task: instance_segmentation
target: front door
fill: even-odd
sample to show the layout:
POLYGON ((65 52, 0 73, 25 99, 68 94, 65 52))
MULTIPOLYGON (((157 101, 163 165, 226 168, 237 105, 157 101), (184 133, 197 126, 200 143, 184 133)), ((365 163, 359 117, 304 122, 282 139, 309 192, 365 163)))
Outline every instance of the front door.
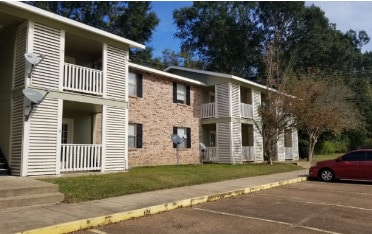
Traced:
POLYGON ((63 118, 62 125, 62 130, 61 143, 64 144, 72 144, 73 142, 73 136, 74 120, 72 119, 67 118, 63 118))

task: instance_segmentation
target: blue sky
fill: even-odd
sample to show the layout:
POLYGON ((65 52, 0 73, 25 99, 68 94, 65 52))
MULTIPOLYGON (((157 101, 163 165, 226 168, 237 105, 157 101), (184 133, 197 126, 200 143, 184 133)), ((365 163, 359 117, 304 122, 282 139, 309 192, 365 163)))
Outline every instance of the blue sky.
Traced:
MULTIPOLYGON (((321 8, 331 23, 336 23, 336 28, 341 31, 345 32, 350 29, 352 29, 356 31, 365 30, 370 37, 372 38, 372 1, 311 1, 306 3, 307 6, 313 4, 321 8)), ((161 57, 163 50, 167 48, 177 52, 180 52, 180 41, 173 36, 176 31, 176 27, 173 22, 173 10, 176 9, 187 6, 192 6, 192 1, 152 1, 152 10, 158 15, 160 22, 156 28, 152 36, 152 41, 147 44, 154 48, 154 57, 161 57)), ((372 51, 372 40, 369 44, 363 48, 363 51, 372 51)))

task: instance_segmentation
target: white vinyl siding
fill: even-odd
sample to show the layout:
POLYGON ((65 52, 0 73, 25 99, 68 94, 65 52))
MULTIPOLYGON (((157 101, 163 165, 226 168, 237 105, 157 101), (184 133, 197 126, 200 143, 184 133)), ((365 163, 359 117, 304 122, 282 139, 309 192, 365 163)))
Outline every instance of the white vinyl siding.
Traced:
POLYGON ((12 97, 11 110, 12 110, 11 115, 11 134, 10 138, 11 138, 10 158, 10 162, 11 171, 12 175, 17 176, 21 176, 22 158, 22 150, 23 128, 23 117, 24 99, 23 95, 18 97, 12 97))
POLYGON ((16 33, 15 52, 14 62, 15 66, 13 83, 13 87, 24 87, 25 83, 25 59, 24 55, 26 52, 27 38, 28 22, 26 22, 19 26, 16 33))
POLYGON ((240 86, 235 84, 231 84, 231 117, 234 117, 239 118, 240 116, 240 86))
POLYGON ((252 102, 253 108, 253 118, 256 120, 261 120, 261 118, 258 110, 261 105, 261 95, 260 91, 256 90, 252 90, 253 96, 253 104, 252 102))
POLYGON ((29 120, 28 152, 27 169, 27 175, 51 175, 56 174, 56 158, 58 142, 58 99, 50 99, 46 98, 42 103, 34 107, 32 115, 29 120))
MULTIPOLYGON (((105 171, 120 171, 127 170, 127 155, 128 141, 127 130, 128 126, 127 109, 111 106, 104 106, 105 124, 105 129, 103 129, 105 137, 105 158, 103 167, 105 171)), ((111 46, 106 46, 106 57, 107 61, 106 70, 106 97, 120 101, 126 101, 127 94, 128 64, 127 60, 128 58, 128 52, 111 46)))
POLYGON ((218 123, 216 124, 217 138, 217 152, 218 154, 217 159, 219 163, 231 163, 231 122, 227 123, 218 123))
POLYGON ((232 122, 232 145, 232 163, 234 164, 238 164, 242 163, 242 151, 241 132, 241 123, 237 122, 232 122))
POLYGON ((107 65, 106 88, 106 94, 107 98, 114 99, 121 101, 125 101, 127 95, 126 80, 128 75, 127 72, 127 56, 128 56, 127 52, 117 48, 109 46, 107 46, 107 65))
POLYGON ((127 121, 127 110, 118 107, 106 106, 106 130, 105 128, 106 135, 106 144, 105 167, 105 171, 121 171, 126 170, 127 156, 127 135, 126 131, 127 121))
POLYGON ((230 102, 229 89, 229 85, 227 84, 220 84, 216 85, 216 117, 220 117, 218 118, 225 117, 229 117, 230 113, 230 102))
POLYGON ((256 161, 262 161, 264 160, 263 155, 263 138, 258 129, 256 125, 253 125, 253 130, 254 148, 254 156, 256 161))
POLYGON ((49 88, 58 89, 59 87, 60 68, 61 60, 60 52, 61 44, 61 30, 54 29, 40 24, 34 24, 34 29, 33 31, 34 35, 33 46, 33 53, 40 54, 46 57, 43 60, 33 71, 31 81, 31 85, 36 87, 45 88, 49 88))

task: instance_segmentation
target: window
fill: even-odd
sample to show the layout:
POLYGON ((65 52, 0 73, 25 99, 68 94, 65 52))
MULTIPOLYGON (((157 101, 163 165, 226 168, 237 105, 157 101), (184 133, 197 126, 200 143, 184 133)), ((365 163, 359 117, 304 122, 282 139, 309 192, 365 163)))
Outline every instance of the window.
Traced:
POLYGON ((366 159, 366 152, 361 151, 359 152, 353 152, 342 157, 342 161, 365 161, 366 159))
POLYGON ((128 148, 142 148, 142 124, 129 123, 128 126, 128 148))
MULTIPOLYGON (((179 127, 173 127, 173 134, 177 134, 181 139, 183 139, 182 143, 178 145, 178 148, 191 148, 191 128, 179 127)), ((175 148, 177 147, 174 143, 173 146, 173 148, 175 148)))
POLYGON ((284 132, 284 147, 292 147, 292 130, 290 129, 286 129, 284 132))
POLYGON ((252 90, 249 88, 247 88, 241 87, 240 92, 241 99, 241 103, 250 104, 252 104, 252 90))
POLYGON ((128 92, 129 96, 133 96, 142 97, 142 75, 130 72, 129 74, 128 85, 128 92))
POLYGON ((242 133, 242 146, 254 146, 253 126, 254 125, 247 124, 243 124, 241 125, 242 133))
POLYGON ((174 83, 173 86, 173 102, 176 103, 180 103, 188 105, 190 105, 190 86, 187 86, 183 84, 178 83, 174 83))

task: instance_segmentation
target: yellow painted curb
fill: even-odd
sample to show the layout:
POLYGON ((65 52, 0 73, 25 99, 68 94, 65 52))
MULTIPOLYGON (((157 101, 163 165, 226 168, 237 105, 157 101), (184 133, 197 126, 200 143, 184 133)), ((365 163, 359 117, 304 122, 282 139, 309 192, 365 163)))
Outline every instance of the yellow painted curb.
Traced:
POLYGON ((231 197, 247 194, 285 185, 306 181, 308 177, 300 177, 298 178, 267 184, 241 189, 231 191, 212 195, 208 195, 189 199, 180 200, 175 202, 138 209, 131 211, 117 213, 110 215, 97 217, 69 222, 47 227, 16 233, 17 234, 57 234, 68 233, 80 230, 101 226, 126 220, 155 214, 183 207, 187 207, 221 199, 231 197))

